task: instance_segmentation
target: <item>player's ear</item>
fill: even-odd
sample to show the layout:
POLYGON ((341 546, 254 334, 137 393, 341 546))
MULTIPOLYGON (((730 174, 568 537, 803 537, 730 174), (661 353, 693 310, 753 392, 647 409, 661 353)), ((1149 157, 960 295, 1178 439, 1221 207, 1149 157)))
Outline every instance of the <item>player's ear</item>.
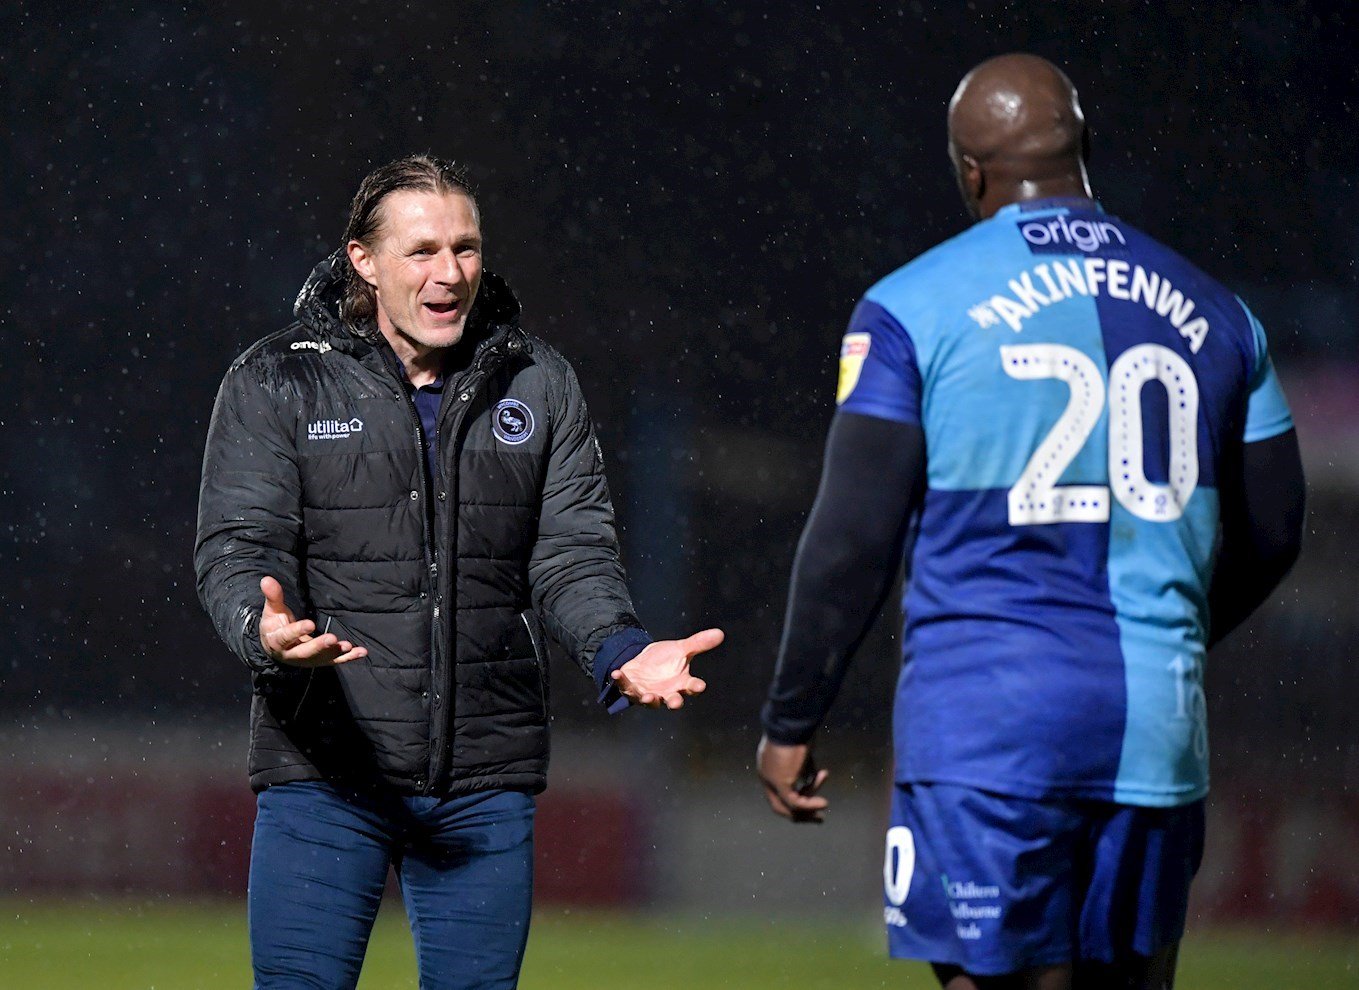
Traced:
POLYGON ((972 155, 961 155, 960 179, 966 194, 969 199, 969 205, 975 205, 980 203, 985 193, 986 187, 985 176, 978 162, 972 155))
POLYGON ((361 242, 357 240, 350 240, 346 247, 347 254, 353 267, 363 279, 371 285, 376 285, 376 276, 374 268, 373 253, 361 242))

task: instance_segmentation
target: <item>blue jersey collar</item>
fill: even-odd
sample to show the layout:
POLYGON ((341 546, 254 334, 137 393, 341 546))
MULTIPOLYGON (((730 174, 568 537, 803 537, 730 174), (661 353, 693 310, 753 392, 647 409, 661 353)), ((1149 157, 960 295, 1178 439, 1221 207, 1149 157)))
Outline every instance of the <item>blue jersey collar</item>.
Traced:
POLYGON ((1060 196, 1027 200, 1013 203, 1001 208, 994 214, 993 218, 1011 217, 1021 214, 1057 209, 1081 210, 1098 213, 1105 213, 1099 201, 1086 197, 1060 196))

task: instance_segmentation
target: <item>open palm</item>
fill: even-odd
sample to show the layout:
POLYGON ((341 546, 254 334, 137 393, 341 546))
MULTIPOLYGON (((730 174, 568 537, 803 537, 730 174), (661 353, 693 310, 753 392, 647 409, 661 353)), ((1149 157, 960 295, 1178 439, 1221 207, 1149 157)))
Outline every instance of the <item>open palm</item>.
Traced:
POLYGON ((315 637, 315 623, 309 619, 298 620, 285 602, 281 585, 272 576, 261 579, 261 589, 264 599, 259 628, 261 645, 269 656, 278 662, 291 666, 312 667, 336 665, 366 656, 367 650, 328 632, 315 637))
POLYGON ((703 693, 707 683, 690 673, 690 662, 693 656, 719 646, 725 637, 721 629, 702 630, 682 640, 659 641, 650 644, 636 657, 611 674, 621 693, 636 703, 654 708, 665 707, 675 709, 682 707, 685 697, 703 693))

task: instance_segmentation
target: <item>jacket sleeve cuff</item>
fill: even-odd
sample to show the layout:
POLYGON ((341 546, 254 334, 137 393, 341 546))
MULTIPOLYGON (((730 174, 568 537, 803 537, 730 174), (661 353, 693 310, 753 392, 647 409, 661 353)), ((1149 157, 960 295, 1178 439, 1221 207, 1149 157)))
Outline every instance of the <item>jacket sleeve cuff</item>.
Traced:
POLYGON ((251 670, 264 675, 281 673, 284 667, 266 652, 260 640, 259 629, 262 616, 259 610, 247 607, 242 610, 244 619, 243 625, 241 658, 251 670))
POLYGON ((631 702, 619 691, 610 674, 639 655, 653 640, 645 630, 637 627, 629 627, 611 635, 602 642, 595 655, 592 668, 593 677, 599 692, 598 701, 605 706, 609 714, 614 714, 627 708, 631 702))

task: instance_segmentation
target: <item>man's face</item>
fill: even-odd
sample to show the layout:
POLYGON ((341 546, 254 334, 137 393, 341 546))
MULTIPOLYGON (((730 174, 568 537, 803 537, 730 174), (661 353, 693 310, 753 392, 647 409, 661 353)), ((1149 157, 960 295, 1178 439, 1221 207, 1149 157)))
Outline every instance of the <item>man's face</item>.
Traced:
POLYGON ((461 339, 482 275, 482 238, 472 199, 463 194, 402 190, 387 195, 379 206, 383 217, 375 242, 367 247, 354 240, 348 247, 350 259, 360 276, 375 288, 379 329, 390 339, 395 335, 424 351, 452 346, 461 339))

